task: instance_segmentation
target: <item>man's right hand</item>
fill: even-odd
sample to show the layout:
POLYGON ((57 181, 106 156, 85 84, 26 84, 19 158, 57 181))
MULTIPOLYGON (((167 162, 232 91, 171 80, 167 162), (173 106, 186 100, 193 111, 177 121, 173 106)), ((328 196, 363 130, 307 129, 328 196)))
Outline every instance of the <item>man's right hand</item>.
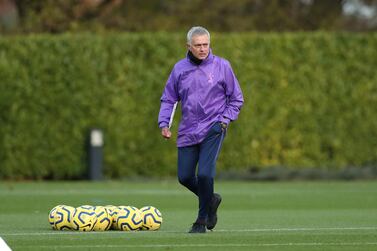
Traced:
POLYGON ((167 127, 165 127, 161 129, 161 135, 166 139, 170 139, 171 137, 171 132, 169 128, 167 127))

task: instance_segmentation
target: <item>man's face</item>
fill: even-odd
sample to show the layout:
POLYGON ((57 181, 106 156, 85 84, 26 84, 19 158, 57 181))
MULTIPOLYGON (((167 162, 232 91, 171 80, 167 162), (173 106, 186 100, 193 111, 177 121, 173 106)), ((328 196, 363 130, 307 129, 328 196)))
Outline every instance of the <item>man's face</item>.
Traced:
POLYGON ((206 59, 209 53, 210 44, 209 39, 207 35, 199 35, 192 37, 191 42, 192 43, 187 44, 188 49, 190 50, 195 57, 201 60, 202 60, 206 59))

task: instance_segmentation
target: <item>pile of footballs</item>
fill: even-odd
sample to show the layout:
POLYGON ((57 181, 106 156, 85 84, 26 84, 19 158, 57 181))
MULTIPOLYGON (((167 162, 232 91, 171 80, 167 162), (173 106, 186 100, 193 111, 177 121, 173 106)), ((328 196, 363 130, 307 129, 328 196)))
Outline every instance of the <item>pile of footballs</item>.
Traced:
POLYGON ((158 209, 152 206, 146 206, 139 209, 132 206, 115 206, 111 205, 103 206, 99 206, 83 205, 75 208, 75 207, 64 205, 58 205, 51 209, 48 219, 53 229, 58 230, 94 231, 118 230, 125 231, 150 230, 156 230, 160 229, 162 222, 162 215, 158 209))

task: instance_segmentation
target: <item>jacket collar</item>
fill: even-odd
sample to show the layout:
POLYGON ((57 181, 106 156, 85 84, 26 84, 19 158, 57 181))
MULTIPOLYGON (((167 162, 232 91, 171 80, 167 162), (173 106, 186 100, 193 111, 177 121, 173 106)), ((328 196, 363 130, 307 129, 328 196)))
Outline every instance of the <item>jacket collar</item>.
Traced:
POLYGON ((186 57, 188 61, 192 64, 197 65, 204 65, 209 63, 212 62, 214 57, 212 53, 212 49, 210 49, 209 52, 208 57, 203 60, 198 59, 193 56, 191 52, 191 54, 192 56, 189 55, 189 50, 187 53, 186 57), (191 58, 194 57, 194 59, 191 58))

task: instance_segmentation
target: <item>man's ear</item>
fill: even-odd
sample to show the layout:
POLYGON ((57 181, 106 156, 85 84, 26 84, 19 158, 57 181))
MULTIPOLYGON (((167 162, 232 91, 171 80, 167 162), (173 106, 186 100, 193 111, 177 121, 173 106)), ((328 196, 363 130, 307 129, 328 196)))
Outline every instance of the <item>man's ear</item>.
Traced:
POLYGON ((187 43, 186 46, 189 51, 190 49, 190 44, 187 43))

